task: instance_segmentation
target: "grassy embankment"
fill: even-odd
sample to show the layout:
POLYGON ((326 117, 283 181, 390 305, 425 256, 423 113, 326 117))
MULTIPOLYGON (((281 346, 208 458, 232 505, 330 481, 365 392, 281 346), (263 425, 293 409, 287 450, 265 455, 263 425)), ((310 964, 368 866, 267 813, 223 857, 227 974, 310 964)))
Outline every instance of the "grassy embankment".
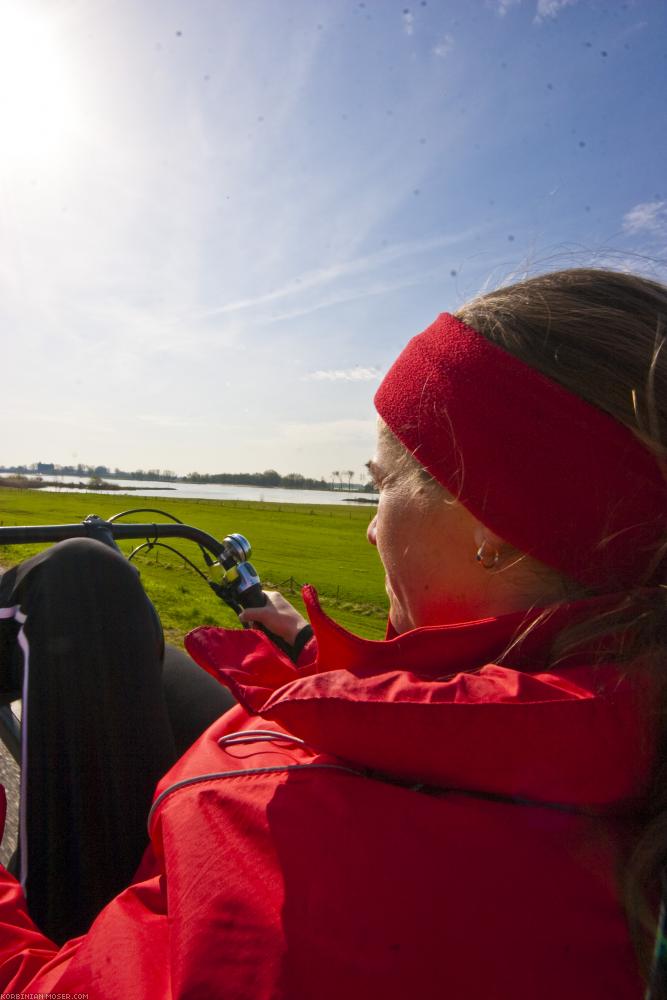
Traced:
MULTIPOLYGON (((76 523, 92 512, 104 517, 132 507, 158 507, 220 539, 232 532, 240 532, 250 539, 253 549, 252 561, 266 587, 277 587, 303 611, 298 585, 308 582, 316 585, 325 610, 347 629, 376 640, 384 636, 387 606, 381 565, 374 549, 366 542, 365 531, 375 507, 307 505, 173 499, 169 497, 151 498, 123 495, 46 493, 26 490, 0 489, 0 521, 3 525, 76 523)), ((198 624, 236 625, 236 617, 191 569, 162 548, 145 555, 141 554, 135 559, 145 587, 159 611, 168 639, 180 644, 185 633, 198 624)), ((38 551, 42 546, 0 546, 0 565, 11 565, 38 551)), ((174 543, 200 566, 197 547, 175 539, 174 543)), ((150 519, 150 515, 138 515, 127 520, 150 519)), ((132 543, 122 543, 124 551, 130 552, 132 543)))

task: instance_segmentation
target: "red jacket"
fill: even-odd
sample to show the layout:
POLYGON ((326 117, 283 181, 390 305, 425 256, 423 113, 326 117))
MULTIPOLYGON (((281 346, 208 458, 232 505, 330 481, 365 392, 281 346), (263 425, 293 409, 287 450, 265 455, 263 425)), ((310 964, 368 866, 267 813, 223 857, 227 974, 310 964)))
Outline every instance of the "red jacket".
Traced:
POLYGON ((284 1000, 404 1000, 409 996, 453 1000, 588 1000, 643 996, 614 877, 631 824, 633 801, 643 792, 650 769, 653 743, 639 686, 611 665, 593 667, 573 658, 555 671, 543 670, 547 640, 565 621, 592 608, 596 601, 572 605, 532 632, 508 667, 493 664, 524 618, 522 613, 453 626, 421 629, 381 642, 364 641, 343 630, 320 612, 313 591, 306 591, 317 640, 317 660, 297 669, 258 632, 198 628, 187 639, 188 650, 206 669, 223 677, 242 703, 213 725, 160 782, 150 820, 151 842, 134 884, 104 908, 88 933, 58 949, 30 923, 17 882, 4 872, 0 880, 0 991, 84 993, 97 998, 284 1000))

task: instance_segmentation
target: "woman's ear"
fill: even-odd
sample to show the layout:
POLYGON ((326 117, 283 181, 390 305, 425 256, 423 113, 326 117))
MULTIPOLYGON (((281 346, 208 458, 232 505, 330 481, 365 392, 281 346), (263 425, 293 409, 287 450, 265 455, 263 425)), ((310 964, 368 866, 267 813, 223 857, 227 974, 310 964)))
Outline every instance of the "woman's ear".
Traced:
POLYGON ((511 557, 516 556, 518 550, 479 522, 473 533, 475 548, 475 558, 487 568, 494 568, 498 567, 511 557))
POLYGON ((486 542, 496 548, 500 552, 507 547, 507 543, 484 525, 478 522, 474 530, 473 535, 474 542, 477 550, 486 542))

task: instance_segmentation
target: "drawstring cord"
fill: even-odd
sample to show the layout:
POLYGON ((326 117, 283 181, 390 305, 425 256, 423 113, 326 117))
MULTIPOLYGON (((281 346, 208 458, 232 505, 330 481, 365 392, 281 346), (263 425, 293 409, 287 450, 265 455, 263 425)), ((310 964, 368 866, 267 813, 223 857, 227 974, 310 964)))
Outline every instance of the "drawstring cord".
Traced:
POLYGON ((660 877, 661 891, 661 900, 658 919, 649 983, 645 996, 645 1000, 665 1000, 667 993, 667 869, 663 869, 660 877))

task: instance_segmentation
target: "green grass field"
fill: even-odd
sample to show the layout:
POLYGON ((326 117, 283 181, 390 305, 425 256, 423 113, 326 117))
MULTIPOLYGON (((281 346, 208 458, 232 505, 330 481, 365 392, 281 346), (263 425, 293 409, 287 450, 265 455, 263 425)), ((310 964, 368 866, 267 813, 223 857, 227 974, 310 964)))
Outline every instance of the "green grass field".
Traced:
MULTIPOLYGON (((232 532, 240 532, 250 540, 253 550, 252 560, 266 588, 278 588, 303 611, 298 589, 302 583, 313 583, 327 612, 345 627, 361 635, 376 639, 384 637, 387 609, 383 571, 375 549, 366 542, 366 528, 375 511, 375 507, 304 505, 154 498, 120 494, 65 494, 0 488, 0 523, 6 525, 75 523, 92 513, 105 517, 133 507, 158 507, 220 539, 232 532)), ((236 617, 191 569, 162 548, 140 556, 136 560, 146 590, 160 612, 167 637, 178 644, 189 630, 199 624, 236 625, 236 617)), ((0 546, 0 564, 6 566, 26 558, 44 546, 0 546)), ((175 539, 174 544, 200 565, 197 547, 175 539)), ((151 515, 138 515, 127 520, 152 520, 151 515)), ((130 552, 132 544, 123 542, 123 551, 130 552)))

